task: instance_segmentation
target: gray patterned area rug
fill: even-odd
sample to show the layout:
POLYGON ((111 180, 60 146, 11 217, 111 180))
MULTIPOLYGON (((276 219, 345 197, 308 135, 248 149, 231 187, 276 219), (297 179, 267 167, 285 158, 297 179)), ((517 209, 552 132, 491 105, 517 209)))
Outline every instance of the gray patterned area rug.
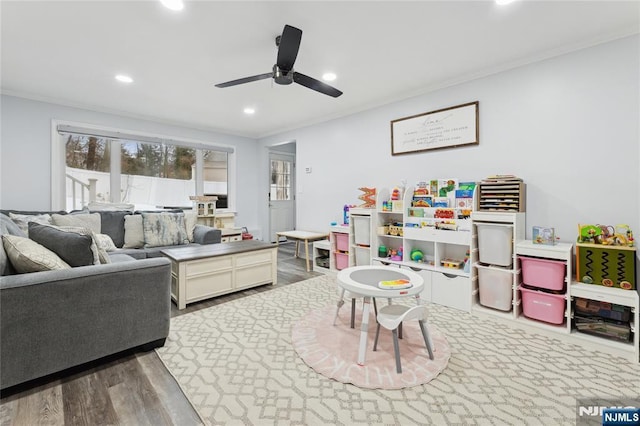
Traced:
POLYGON ((308 367, 298 356, 291 343, 291 326, 309 311, 335 303, 336 295, 335 277, 322 276, 239 299, 172 319, 170 335, 164 347, 157 349, 158 354, 206 423, 218 425, 403 425, 448 424, 567 425, 576 424, 576 398, 637 398, 640 390, 640 365, 560 340, 510 326, 506 323, 478 317, 436 305, 431 305, 430 321, 444 333, 452 350, 447 369, 427 384, 396 390, 365 389, 328 379, 308 367))

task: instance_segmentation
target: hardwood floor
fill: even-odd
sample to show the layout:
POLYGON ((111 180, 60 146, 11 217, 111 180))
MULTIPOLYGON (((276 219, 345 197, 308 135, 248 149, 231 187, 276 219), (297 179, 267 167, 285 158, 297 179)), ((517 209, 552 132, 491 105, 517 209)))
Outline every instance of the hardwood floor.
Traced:
MULTIPOLYGON (((72 369, 25 386, 18 386, 3 392, 0 396, 0 425, 32 426, 37 425, 196 425, 203 424, 197 414, 155 352, 155 351, 120 354, 72 369)), ((188 313, 307 279, 322 274, 315 272, 307 272, 305 260, 293 257, 295 243, 283 243, 278 248, 278 284, 262 286, 189 305, 182 311, 172 304, 172 317, 188 313)))

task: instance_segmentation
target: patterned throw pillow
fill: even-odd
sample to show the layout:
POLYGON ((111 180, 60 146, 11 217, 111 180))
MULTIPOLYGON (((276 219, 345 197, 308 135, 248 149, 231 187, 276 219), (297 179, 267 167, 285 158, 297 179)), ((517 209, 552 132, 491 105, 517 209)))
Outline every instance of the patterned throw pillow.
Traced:
POLYGON ((145 243, 144 247, 155 247, 188 244, 189 241, 186 229, 184 213, 171 213, 163 212, 161 213, 142 213, 144 238, 145 243))
POLYGON ((66 226, 87 228, 96 233, 101 233, 101 218, 99 213, 93 213, 91 214, 71 214, 67 215, 53 214, 51 217, 51 224, 58 226, 66 226))
POLYGON ((95 239, 96 243, 99 248, 104 250, 107 252, 115 251, 117 248, 112 239, 109 235, 105 234, 94 234, 95 239))
POLYGON ((195 241, 194 240, 194 232, 195 226, 197 222, 197 216, 195 212, 187 212, 189 213, 185 213, 185 225, 187 233, 188 239, 191 242, 195 241))
POLYGON ((27 238, 10 235, 2 235, 2 240, 3 246, 12 265, 18 273, 25 273, 64 269, 68 269, 71 267, 54 253, 41 245, 27 238))
POLYGON ((52 220, 51 215, 47 214, 33 215, 21 214, 17 214, 10 212, 9 216, 14 223, 26 234, 28 233, 28 222, 35 222, 41 224, 51 224, 52 220))

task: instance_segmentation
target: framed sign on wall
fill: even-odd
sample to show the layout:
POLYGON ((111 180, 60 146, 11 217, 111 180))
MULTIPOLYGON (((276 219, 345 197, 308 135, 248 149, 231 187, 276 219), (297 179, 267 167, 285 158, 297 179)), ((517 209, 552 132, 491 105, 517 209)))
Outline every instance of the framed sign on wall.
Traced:
POLYGON ((479 144, 479 101, 473 102, 402 118, 391 121, 391 145, 392 155, 396 155, 479 144))

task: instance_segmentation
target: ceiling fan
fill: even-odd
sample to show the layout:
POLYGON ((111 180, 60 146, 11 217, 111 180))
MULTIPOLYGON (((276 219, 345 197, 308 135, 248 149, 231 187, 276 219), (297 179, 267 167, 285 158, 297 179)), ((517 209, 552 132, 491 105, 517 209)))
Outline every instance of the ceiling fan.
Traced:
POLYGON ((340 96, 343 92, 327 84, 301 73, 294 71, 293 67, 299 50, 302 34, 302 30, 285 24, 282 34, 276 37, 275 42, 278 47, 277 62, 273 67, 271 72, 238 79, 214 85, 217 87, 223 88, 251 82, 264 79, 271 78, 278 84, 287 85, 294 82, 301 85, 321 93, 334 97, 340 96))

